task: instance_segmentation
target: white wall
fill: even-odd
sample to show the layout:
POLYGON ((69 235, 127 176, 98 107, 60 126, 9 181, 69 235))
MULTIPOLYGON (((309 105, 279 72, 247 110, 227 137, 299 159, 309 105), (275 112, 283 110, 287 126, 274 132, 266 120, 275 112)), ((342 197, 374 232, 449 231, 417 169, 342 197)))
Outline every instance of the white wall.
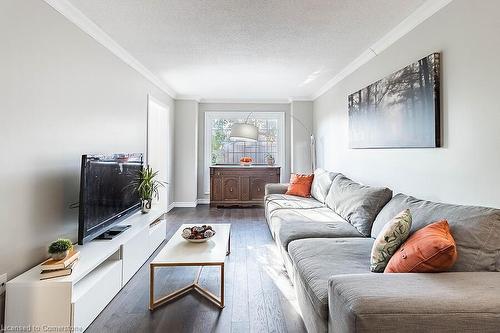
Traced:
POLYGON ((466 0, 455 0, 416 28, 385 51, 342 81, 314 102, 314 125, 318 143, 318 156, 319 166, 344 173, 355 180, 374 185, 387 185, 397 192, 403 192, 423 198, 461 204, 476 204, 500 208, 500 126, 500 105, 498 101, 498 90, 500 75, 499 57, 500 51, 499 35, 500 23, 498 17, 500 2, 495 0, 470 1, 466 0), (347 95, 431 53, 437 51, 442 52, 442 127, 444 147, 437 149, 398 149, 354 150, 348 149, 348 130, 347 95))
POLYGON ((198 102, 193 100, 177 100, 175 103, 175 137, 174 172, 175 202, 177 206, 196 206, 197 196, 198 142, 198 102))
POLYGON ((198 178, 198 199, 205 200, 209 200, 209 195, 204 192, 204 170, 205 166, 204 159, 205 154, 204 149, 205 145, 204 141, 205 119, 205 112, 216 111, 224 111, 241 112, 247 114, 250 112, 285 112, 285 164, 281 170, 282 178, 284 181, 288 181, 290 177, 290 104, 286 103, 200 103, 198 121, 199 125, 198 132, 198 170, 197 174, 198 178))
POLYGON ((292 101, 291 106, 291 172, 296 173, 312 173, 311 154, 311 140, 310 136, 313 128, 313 102, 309 101, 292 101))
POLYGON ((59 237, 77 238, 78 209, 69 209, 69 205, 79 200, 80 159, 83 153, 110 152, 145 152, 146 144, 147 96, 150 93, 163 103, 173 108, 172 99, 49 6, 44 1, 20 0, 2 0, 0 4, 0 131, 1 135, 0 202, 0 273, 7 272, 11 278, 46 258, 46 250, 49 243, 59 237))

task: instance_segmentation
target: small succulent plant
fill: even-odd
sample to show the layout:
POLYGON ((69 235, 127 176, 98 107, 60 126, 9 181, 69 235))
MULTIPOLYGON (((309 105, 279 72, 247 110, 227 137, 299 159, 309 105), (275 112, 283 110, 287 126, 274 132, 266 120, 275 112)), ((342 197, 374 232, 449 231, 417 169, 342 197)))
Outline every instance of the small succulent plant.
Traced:
POLYGON ((57 239, 59 240, 55 241, 50 245, 48 250, 49 254, 52 254, 64 252, 71 249, 73 246, 72 242, 68 239, 57 239))

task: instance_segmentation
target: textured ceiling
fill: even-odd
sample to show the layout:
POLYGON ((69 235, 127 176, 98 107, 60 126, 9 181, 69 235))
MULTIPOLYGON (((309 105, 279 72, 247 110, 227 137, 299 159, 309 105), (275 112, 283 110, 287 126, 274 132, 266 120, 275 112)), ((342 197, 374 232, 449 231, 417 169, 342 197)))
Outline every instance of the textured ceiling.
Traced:
POLYGON ((138 60, 179 94, 209 99, 276 99, 311 96, 344 67, 421 5, 425 0, 310 0, 279 1, 259 0, 233 1, 210 0, 200 1, 182 0, 69 0, 74 5, 138 60))

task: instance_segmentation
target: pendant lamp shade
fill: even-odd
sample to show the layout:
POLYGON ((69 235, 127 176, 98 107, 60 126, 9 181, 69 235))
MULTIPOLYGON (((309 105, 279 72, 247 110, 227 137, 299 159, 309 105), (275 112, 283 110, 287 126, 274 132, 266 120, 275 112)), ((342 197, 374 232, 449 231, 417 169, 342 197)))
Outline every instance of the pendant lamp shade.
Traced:
POLYGON ((230 140, 235 141, 257 141, 258 139, 258 128, 255 126, 251 124, 245 123, 236 123, 231 126, 230 140))

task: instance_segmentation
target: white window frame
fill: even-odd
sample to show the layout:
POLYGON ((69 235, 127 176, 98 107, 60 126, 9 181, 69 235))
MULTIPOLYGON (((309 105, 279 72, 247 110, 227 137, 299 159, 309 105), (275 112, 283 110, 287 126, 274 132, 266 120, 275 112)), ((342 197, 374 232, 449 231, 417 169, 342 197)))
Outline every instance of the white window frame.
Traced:
MULTIPOLYGON (((205 141, 204 150, 204 194, 210 194, 210 179, 209 168, 213 165, 211 161, 212 133, 212 128, 211 124, 214 119, 227 118, 245 118, 251 111, 240 112, 228 111, 205 111, 204 134, 204 143, 205 141)), ((276 161, 276 166, 280 166, 283 170, 285 163, 285 112, 254 111, 250 117, 249 121, 255 118, 262 119, 278 119, 278 127, 279 153, 279 157, 276 161)))

